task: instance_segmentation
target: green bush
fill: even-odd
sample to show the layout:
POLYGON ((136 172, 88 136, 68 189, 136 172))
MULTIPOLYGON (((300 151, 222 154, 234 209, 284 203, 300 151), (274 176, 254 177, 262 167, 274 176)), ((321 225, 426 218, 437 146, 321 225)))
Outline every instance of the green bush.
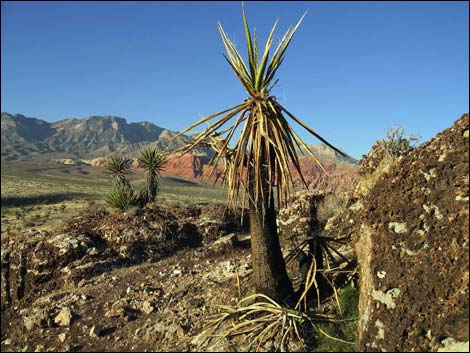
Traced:
POLYGON ((357 288, 350 286, 342 289, 339 294, 339 300, 342 312, 341 317, 345 319, 357 318, 359 314, 358 310, 359 296, 359 291, 357 288))
POLYGON ((311 344, 310 348, 314 351, 321 352, 352 352, 357 351, 357 328, 358 310, 359 292, 357 288, 351 286, 347 286, 339 291, 339 301, 341 308, 341 314, 336 315, 338 320, 352 320, 350 321, 341 321, 335 324, 331 323, 318 324, 314 334, 315 338, 311 344), (334 337, 352 343, 345 343, 333 340, 325 336, 325 333, 334 337))
POLYGON ((130 173, 131 160, 122 156, 112 156, 107 159, 105 166, 106 173, 113 177, 113 182, 116 187, 122 186, 123 187, 130 187, 130 183, 128 178, 128 174, 130 173))
POLYGON ((104 201, 111 206, 119 209, 124 210, 128 209, 129 207, 137 205, 139 202, 139 197, 132 189, 125 186, 120 185, 116 185, 112 190, 112 191, 105 196, 104 201))

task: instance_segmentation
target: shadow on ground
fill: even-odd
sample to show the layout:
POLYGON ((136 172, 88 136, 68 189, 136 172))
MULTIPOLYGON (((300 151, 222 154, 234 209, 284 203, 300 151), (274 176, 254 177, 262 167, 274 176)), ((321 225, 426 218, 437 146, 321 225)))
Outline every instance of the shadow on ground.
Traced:
POLYGON ((41 204, 52 204, 75 199, 80 198, 85 198, 90 196, 89 194, 81 193, 69 192, 71 193, 53 193, 34 196, 16 197, 1 197, 1 207, 12 207, 27 206, 41 204))
POLYGON ((168 180, 179 184, 186 185, 196 186, 200 186, 200 184, 199 183, 188 180, 183 179, 175 177, 169 176, 164 176, 164 178, 168 180))

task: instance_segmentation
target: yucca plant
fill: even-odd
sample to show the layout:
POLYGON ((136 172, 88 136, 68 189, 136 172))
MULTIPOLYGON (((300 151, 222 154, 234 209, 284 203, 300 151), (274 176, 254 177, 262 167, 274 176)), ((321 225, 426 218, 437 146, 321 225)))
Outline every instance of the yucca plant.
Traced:
POLYGON ((138 195, 129 187, 125 185, 115 185, 112 191, 105 196, 104 201, 111 206, 123 210, 125 210, 132 206, 136 206, 138 203, 138 195))
POLYGON ((141 151, 138 160, 140 165, 143 166, 146 171, 146 189, 147 202, 155 202, 160 183, 160 174, 163 169, 165 164, 167 160, 167 157, 165 153, 156 148, 148 148, 141 151))
POLYGON ((130 183, 128 177, 130 167, 131 163, 131 160, 122 156, 112 156, 107 159, 105 166, 106 171, 109 176, 113 177, 114 187, 123 186, 130 188, 130 183))
POLYGON ((262 53, 258 45, 256 33, 252 36, 243 7, 242 12, 248 55, 248 66, 243 60, 238 51, 219 23, 218 28, 227 53, 224 57, 242 84, 248 95, 242 103, 203 118, 180 132, 178 136, 200 125, 215 119, 204 131, 195 136, 191 143, 179 151, 183 153, 187 152, 201 144, 207 144, 216 139, 218 143, 212 163, 217 164, 221 158, 225 158, 225 171, 224 176, 228 190, 228 201, 232 206, 241 199, 243 203, 248 199, 250 215, 251 241, 254 283, 257 291, 277 300, 285 300, 293 295, 292 285, 288 277, 278 238, 274 194, 276 194, 278 205, 285 200, 293 188, 292 175, 289 165, 292 164, 306 187, 300 166, 297 151, 304 150, 311 155, 322 170, 326 172, 320 161, 300 138, 289 124, 286 118, 290 118, 324 143, 343 155, 345 154, 333 146, 279 103, 270 92, 277 82, 275 75, 285 57, 286 50, 305 15, 303 15, 295 26, 289 28, 273 51, 271 52, 276 22, 271 29, 262 53), (241 131, 232 149, 231 145, 237 131, 241 131))

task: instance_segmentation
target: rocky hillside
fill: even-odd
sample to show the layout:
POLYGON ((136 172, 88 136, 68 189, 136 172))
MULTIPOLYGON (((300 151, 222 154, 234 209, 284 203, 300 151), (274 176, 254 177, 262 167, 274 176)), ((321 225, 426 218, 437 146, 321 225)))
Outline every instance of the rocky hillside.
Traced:
POLYGON ((35 118, 28 118, 22 115, 13 115, 6 113, 1 113, 1 156, 3 160, 21 160, 39 156, 42 157, 53 156, 57 158, 91 158, 102 157, 115 152, 126 154, 134 152, 148 144, 155 145, 163 149, 172 149, 180 146, 188 140, 185 136, 170 142, 175 133, 148 122, 127 123, 125 119, 112 116, 94 116, 83 119, 66 119, 51 123, 35 118))
POLYGON ((240 213, 229 212, 224 205, 193 205, 185 208, 146 208, 133 212, 116 214, 100 209, 91 210, 83 217, 76 217, 63 228, 51 233, 36 231, 27 232, 2 243, 2 340, 1 345, 2 351, 127 351, 183 351, 196 350, 191 340, 209 311, 218 303, 236 300, 237 280, 245 281, 250 272, 249 251, 233 232, 246 233, 247 219, 240 226, 240 213))
MULTIPOLYGON (((144 208, 125 212, 112 212, 97 206, 91 207, 83 214, 70 219, 64 226, 49 232, 30 230, 2 240, 1 263, 1 333, 1 351, 217 351, 251 351, 248 346, 249 342, 243 335, 232 339, 221 338, 206 344, 200 336, 206 322, 221 304, 234 305, 242 298, 253 293, 248 211, 243 209, 229 210, 225 205, 205 204, 181 206, 148 205, 144 208)), ((301 269, 295 260, 288 270, 293 279, 301 278, 301 269)), ((276 351, 275 340, 270 338, 261 346, 260 351, 276 351)), ((286 239, 283 243, 283 251, 286 255, 293 250, 295 242, 286 239)), ((294 340, 288 351, 300 351, 294 340)), ((297 215, 296 209, 292 209, 292 214, 297 215)))
POLYGON ((445 130, 429 141, 399 157, 387 165, 380 162, 380 150, 372 150, 366 158, 369 163, 361 163, 365 168, 355 194, 342 215, 329 225, 331 234, 341 234, 353 237, 360 267, 359 336, 360 351, 468 351, 469 341, 469 115, 465 114, 450 128, 445 130))

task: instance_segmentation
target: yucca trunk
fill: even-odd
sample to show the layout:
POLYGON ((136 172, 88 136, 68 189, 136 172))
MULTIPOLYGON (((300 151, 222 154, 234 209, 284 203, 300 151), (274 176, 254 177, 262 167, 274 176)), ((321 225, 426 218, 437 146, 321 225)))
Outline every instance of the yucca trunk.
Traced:
POLYGON ((129 180, 126 175, 118 175, 115 180, 115 186, 117 187, 121 187, 130 189, 130 184, 129 180))
MULTIPOLYGON (((281 302, 292 302, 294 294, 292 284, 288 276, 279 241, 276 220, 276 212, 274 204, 274 198, 262 197, 258 195, 256 203, 256 189, 254 186, 254 172, 251 168, 248 173, 249 177, 249 191, 251 200, 249 208, 250 212, 251 254, 254 283, 257 292, 261 293, 281 302), (264 216, 262 210, 266 210, 264 216)), ((266 195, 272 191, 272 186, 267 183, 267 170, 263 167, 262 174, 263 185, 262 188, 266 195)))
POLYGON ((147 174, 147 185, 148 189, 147 192, 148 202, 154 202, 156 198, 157 190, 157 183, 158 183, 156 175, 150 171, 148 171, 147 174))

